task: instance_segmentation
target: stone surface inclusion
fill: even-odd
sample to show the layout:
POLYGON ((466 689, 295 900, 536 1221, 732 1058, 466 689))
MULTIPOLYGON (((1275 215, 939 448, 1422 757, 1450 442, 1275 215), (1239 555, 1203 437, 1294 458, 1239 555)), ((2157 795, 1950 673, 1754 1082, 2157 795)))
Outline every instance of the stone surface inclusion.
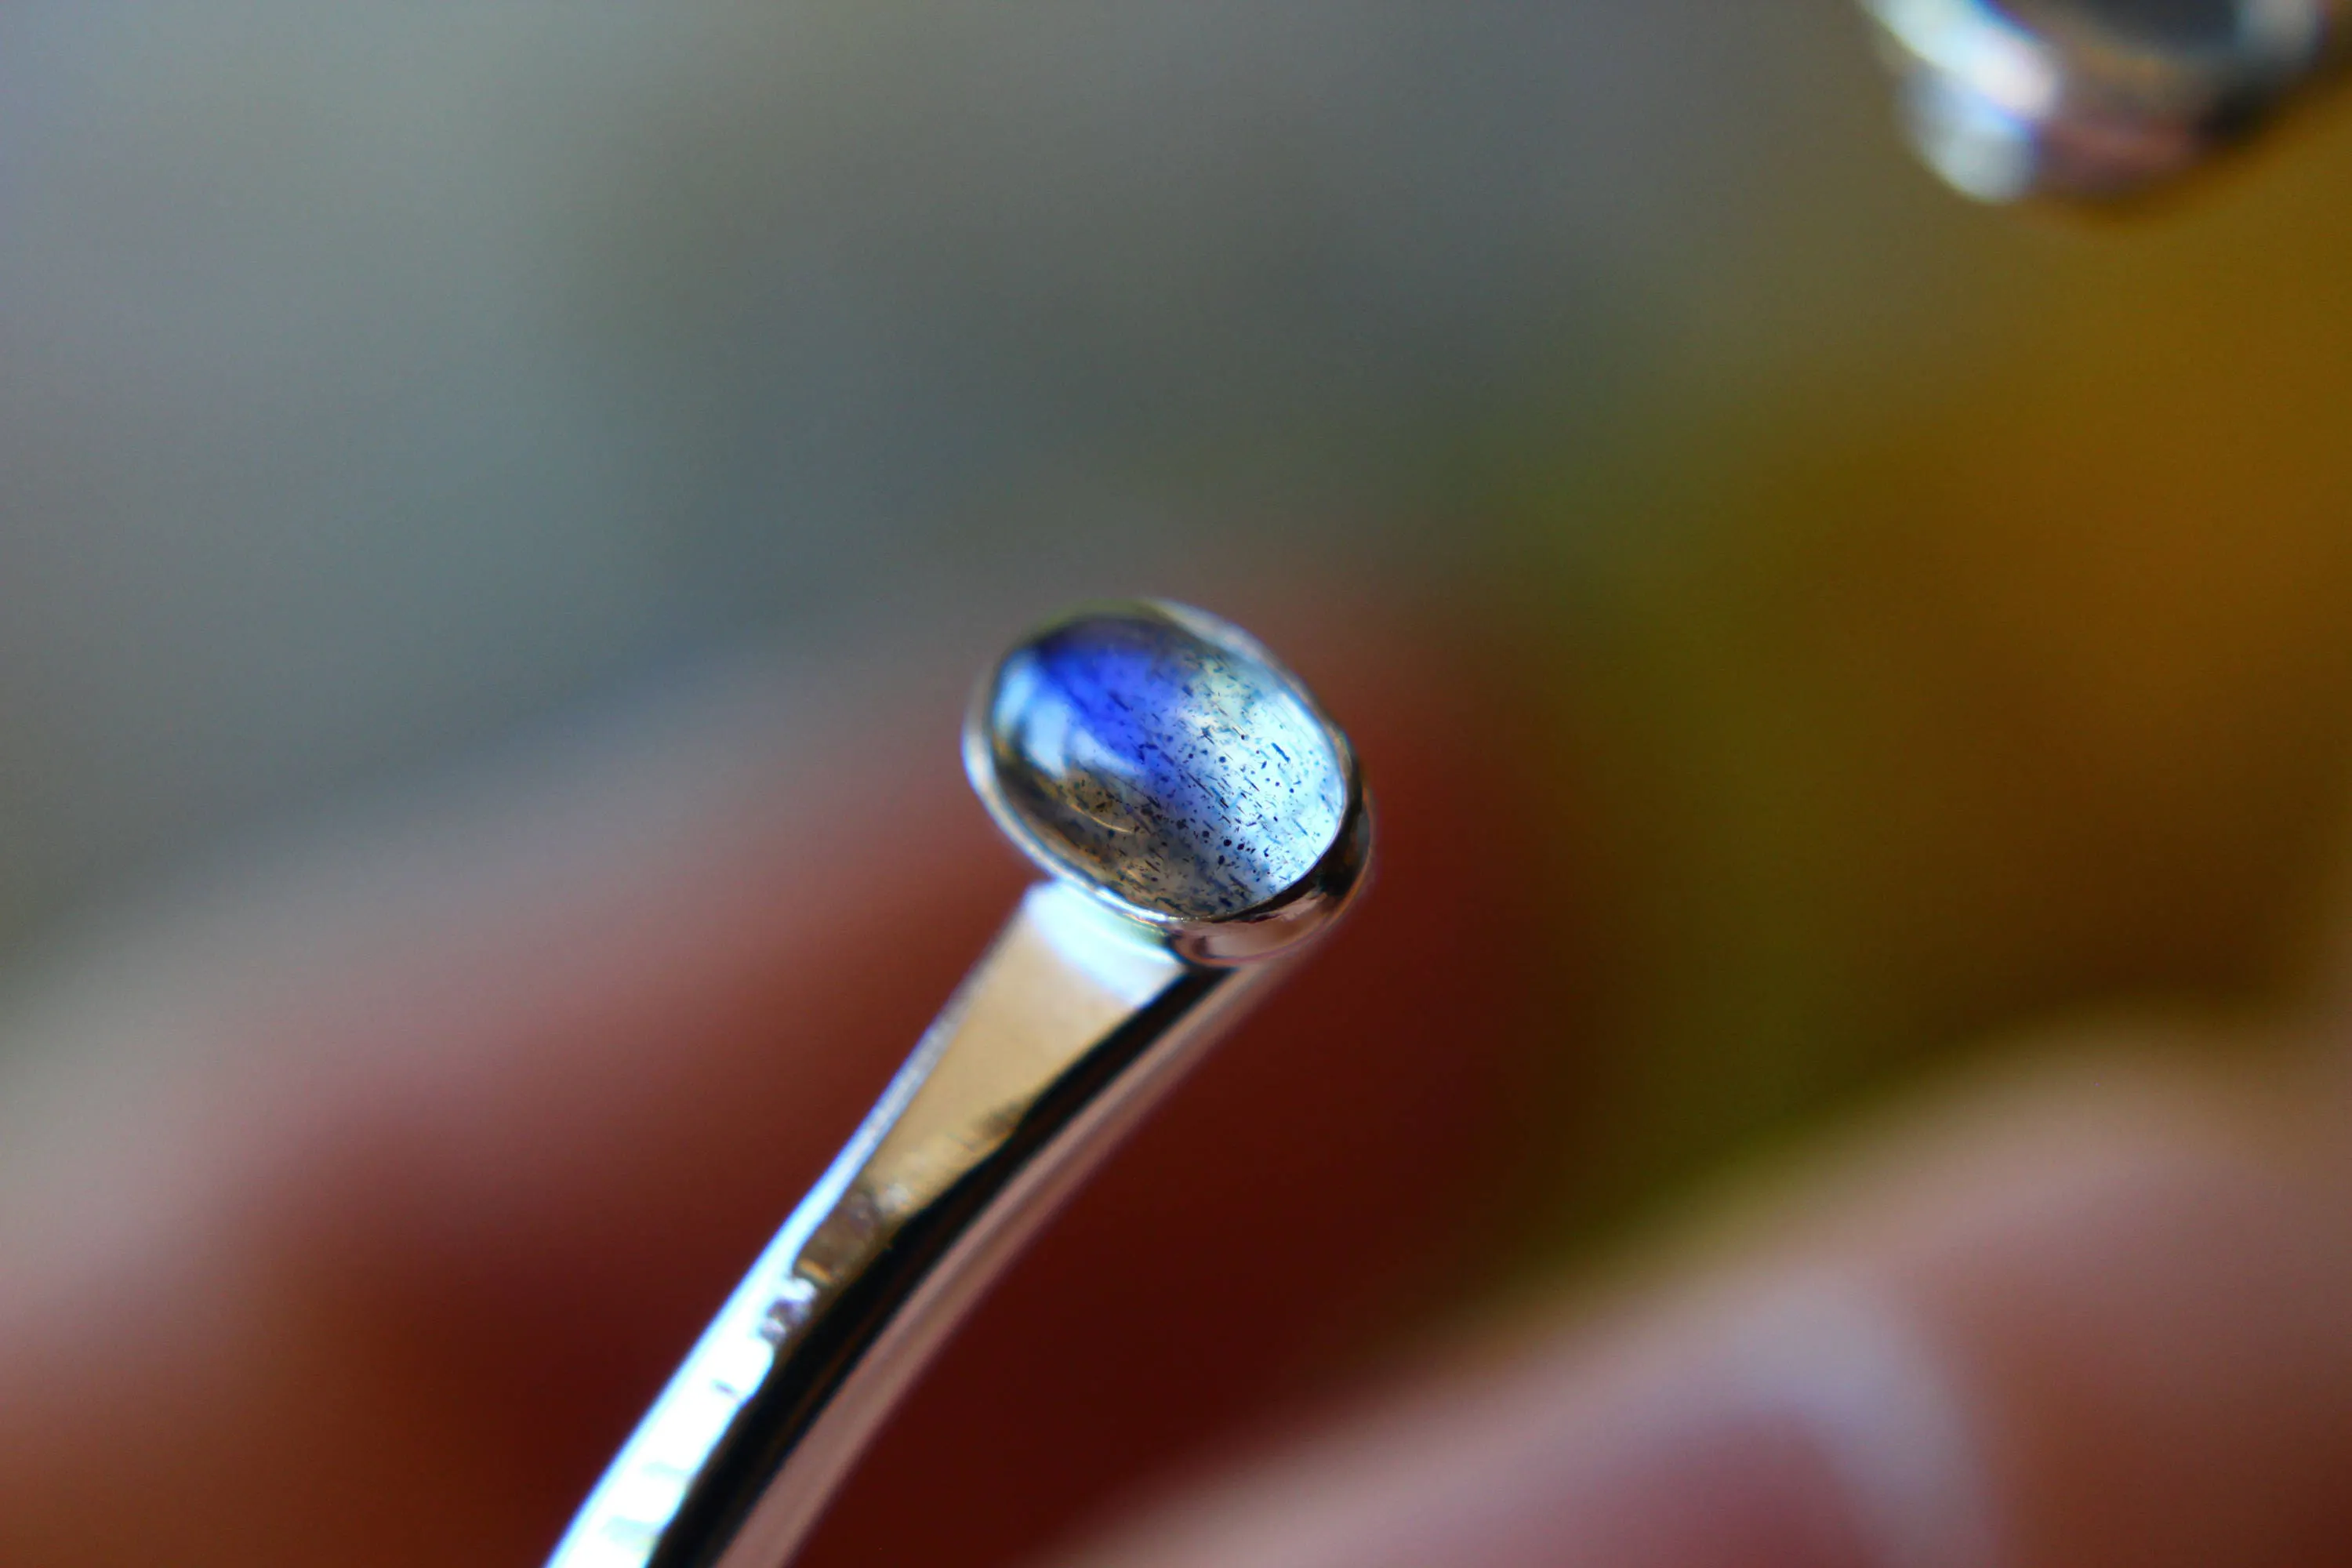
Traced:
POLYGON ((1336 839, 1347 801, 1342 762, 1324 726, 1288 677, 1253 656, 1147 612, 1100 614, 1058 625, 1014 651, 1001 667, 987 713, 990 749, 1002 797, 1055 861, 1139 908, 1184 920, 1208 920, 1238 913, 1280 894, 1308 873, 1336 839))

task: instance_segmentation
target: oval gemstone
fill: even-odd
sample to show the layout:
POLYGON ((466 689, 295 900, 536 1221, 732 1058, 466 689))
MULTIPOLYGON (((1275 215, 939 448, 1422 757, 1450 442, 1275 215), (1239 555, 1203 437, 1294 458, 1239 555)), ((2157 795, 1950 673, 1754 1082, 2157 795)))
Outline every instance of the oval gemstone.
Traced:
POLYGON ((1948 183, 1971 196, 2000 203, 2039 196, 2096 202, 2136 195, 2188 174, 2240 142, 2304 90, 2327 79, 2341 0, 1863 0, 1877 20, 1902 82, 1904 110, 1913 144, 1948 183))
POLYGON ((1346 770, 1335 741, 1291 678, 1246 649, 1142 606, 1091 615, 1055 625, 1006 656, 984 712, 988 752, 1000 798, 1051 864, 1143 910, 1188 921, 1237 914, 1277 896, 1307 875, 1337 839, 1347 803, 1346 770))

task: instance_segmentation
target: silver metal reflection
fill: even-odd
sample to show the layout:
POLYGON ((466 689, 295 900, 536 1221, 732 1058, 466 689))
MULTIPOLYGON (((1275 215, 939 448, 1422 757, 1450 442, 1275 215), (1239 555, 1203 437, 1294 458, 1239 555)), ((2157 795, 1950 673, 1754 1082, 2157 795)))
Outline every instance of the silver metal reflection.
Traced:
POLYGON ((2040 197, 2094 202, 2129 197, 2166 185, 2265 127, 2307 89, 2333 76, 2344 55, 2352 0, 1861 0, 1876 23, 1900 82, 1907 130, 1921 156, 1955 188, 1997 203, 2040 197))
POLYGON ((1245 635, 1201 612, 1155 601, 1092 606, 1039 628, 1004 658, 976 695, 964 736, 968 768, 992 816, 1055 879, 1033 887, 856 1133, 740 1284, 602 1479, 551 1558, 551 1568, 774 1568, 791 1556, 880 1421, 992 1276, 1118 1138, 1362 888, 1371 846, 1369 805, 1350 745, 1295 679, 1245 635))

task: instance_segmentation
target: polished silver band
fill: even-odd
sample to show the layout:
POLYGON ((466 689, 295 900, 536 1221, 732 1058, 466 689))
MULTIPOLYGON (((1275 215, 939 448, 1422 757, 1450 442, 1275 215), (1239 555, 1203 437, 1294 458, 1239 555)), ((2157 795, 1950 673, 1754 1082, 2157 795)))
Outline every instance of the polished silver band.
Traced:
POLYGON ((1106 625, 1119 637, 1141 626, 1145 661, 1121 643, 1092 670, 1056 651, 1059 689, 1015 691, 1023 721, 1037 704, 1067 699, 1072 712, 1046 715, 1065 763, 1073 723, 1094 733, 1036 806, 1002 776, 1021 759, 988 739, 1008 716, 996 685, 984 685, 967 738, 973 775, 1001 824, 1057 878, 1033 887, 858 1130, 731 1295, 597 1486, 551 1557, 550 1568, 774 1568, 791 1557, 881 1421, 981 1291, 1088 1170, 1360 889, 1370 859, 1370 816, 1351 750, 1288 675, 1232 627, 1181 607, 1145 604, 1101 607, 1041 630, 1041 638, 1106 625), (1203 916, 1186 899, 1233 900, 1223 879, 1234 837, 1281 837, 1297 776, 1255 763, 1250 747, 1299 748, 1291 711, 1322 725, 1339 807, 1309 868, 1270 897, 1203 916), (1246 680, 1283 683, 1276 718, 1209 688, 1228 656, 1246 680), (1140 881, 1104 873, 1107 854, 1160 857, 1140 881), (1131 735, 1124 726, 1164 683, 1168 713, 1131 735), (1223 810, 1225 832, 1194 837, 1205 809, 1223 810), (1149 886, 1152 905, 1105 894, 1113 887, 1149 886), (1065 795, 1085 809, 1065 823, 1051 805, 1065 795), (1167 868, 1195 859, 1210 869, 1187 880, 1167 868), (1171 665, 1158 641, 1171 638, 1184 641, 1171 665))

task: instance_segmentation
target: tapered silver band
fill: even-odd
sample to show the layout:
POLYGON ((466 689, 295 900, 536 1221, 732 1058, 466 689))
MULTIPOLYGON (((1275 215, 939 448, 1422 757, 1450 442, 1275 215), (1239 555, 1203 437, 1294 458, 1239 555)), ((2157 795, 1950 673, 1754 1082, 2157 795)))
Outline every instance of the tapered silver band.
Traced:
MULTIPOLYGON (((1311 869, 1259 904, 1195 919, 1105 897, 1102 879, 1073 873, 1063 856, 1023 844, 1058 877, 1033 887, 858 1130, 739 1285, 614 1462, 556 1549, 549 1568, 775 1568, 792 1556, 874 1431, 979 1293, 1090 1167, 1337 914, 1363 883, 1370 849, 1370 809, 1343 735, 1327 734, 1339 809, 1311 869)), ((1291 681, 1254 643, 1199 613, 1150 605, 1117 607, 1154 635, 1213 636, 1250 660, 1252 678, 1291 681)), ((1200 695, 1189 678, 1176 682, 1178 719, 1208 738, 1219 764, 1238 769, 1252 736, 1198 723, 1180 710, 1200 695)), ((1021 841, 1027 822, 1001 798, 990 754, 972 752, 973 775, 1000 821, 1021 841)), ((1223 802, 1238 796, 1230 781, 1187 772, 1178 782, 1223 802)), ((1165 855, 1149 837, 1121 826, 1117 853, 1165 855)), ((1179 814, 1185 849, 1213 868, 1228 864, 1194 846, 1195 818, 1179 814)), ((1291 705, 1328 726, 1301 693, 1291 705)))

